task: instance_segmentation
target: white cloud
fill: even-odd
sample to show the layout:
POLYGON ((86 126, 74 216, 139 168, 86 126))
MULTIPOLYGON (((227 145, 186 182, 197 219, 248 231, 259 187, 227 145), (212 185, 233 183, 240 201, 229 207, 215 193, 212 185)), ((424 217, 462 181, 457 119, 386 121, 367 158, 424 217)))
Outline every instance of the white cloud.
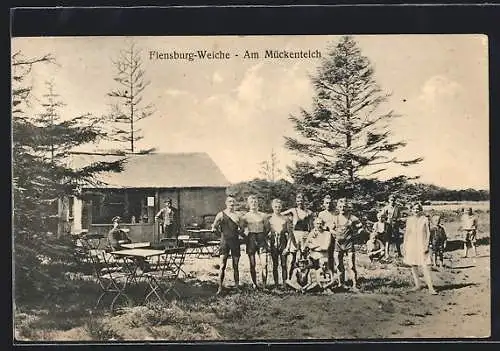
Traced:
POLYGON ((262 92, 264 81, 263 77, 259 73, 264 64, 260 63, 253 66, 245 72, 244 76, 240 85, 236 88, 238 100, 244 103, 252 104, 256 104, 262 97, 262 92))
POLYGON ((223 82, 224 80, 222 76, 219 72, 215 71, 212 77, 212 84, 215 84, 223 82))
POLYGON ((172 89, 170 88, 165 90, 164 89, 164 94, 168 96, 176 97, 184 95, 191 95, 189 92, 181 90, 176 89, 172 89))
POLYGON ((463 92, 462 86, 458 83, 450 79, 443 75, 437 75, 433 76, 426 81, 422 87, 420 94, 418 98, 419 103, 428 104, 433 104, 443 99, 452 99, 463 92))

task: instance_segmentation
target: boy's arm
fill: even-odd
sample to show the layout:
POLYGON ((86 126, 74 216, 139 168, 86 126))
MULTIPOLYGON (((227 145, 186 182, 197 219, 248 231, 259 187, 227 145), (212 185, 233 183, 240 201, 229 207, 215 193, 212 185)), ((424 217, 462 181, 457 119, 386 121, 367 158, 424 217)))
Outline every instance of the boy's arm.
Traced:
POLYGON ((218 230, 220 223, 222 219, 222 214, 220 211, 216 216, 213 223, 212 224, 211 231, 214 232, 218 230))

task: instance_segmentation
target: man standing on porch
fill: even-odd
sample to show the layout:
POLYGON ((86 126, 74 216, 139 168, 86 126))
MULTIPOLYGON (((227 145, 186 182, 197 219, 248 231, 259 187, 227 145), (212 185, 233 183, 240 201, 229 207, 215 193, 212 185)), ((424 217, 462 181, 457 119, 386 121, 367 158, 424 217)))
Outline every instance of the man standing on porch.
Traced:
POLYGON ((160 220, 160 235, 164 238, 176 238, 178 233, 177 232, 177 209, 172 206, 172 200, 168 197, 164 202, 164 207, 157 213, 155 217, 155 221, 160 220))

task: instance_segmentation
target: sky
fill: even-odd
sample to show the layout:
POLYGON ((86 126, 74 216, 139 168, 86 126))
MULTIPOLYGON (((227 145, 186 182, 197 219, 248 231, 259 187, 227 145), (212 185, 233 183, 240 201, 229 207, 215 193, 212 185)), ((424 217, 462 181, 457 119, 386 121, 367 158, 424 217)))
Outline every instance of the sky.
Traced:
MULTIPOLYGON (((297 136, 288 117, 297 114, 301 108, 310 109, 314 92, 310 81, 321 61, 317 58, 289 59, 263 59, 264 50, 318 50, 325 56, 327 47, 338 42, 341 36, 216 36, 210 37, 57 37, 12 38, 12 52, 20 50, 25 57, 32 57, 50 53, 56 57, 57 65, 40 65, 33 69, 30 79, 33 89, 33 111, 37 112, 45 90, 44 81, 52 80, 65 105, 61 112, 63 119, 89 113, 99 116, 109 113, 111 100, 106 94, 116 87, 113 59, 133 40, 141 50, 146 77, 151 82, 144 92, 143 101, 154 104, 156 113, 138 123, 144 137, 137 145, 142 149, 156 147, 159 152, 208 152, 230 182, 238 182, 259 177, 259 163, 270 158, 271 150, 275 152, 282 169, 301 157, 284 148, 284 136, 297 136), (151 60, 149 51, 168 52, 185 52, 199 50, 230 52, 231 58, 223 60, 151 60), (244 59, 245 50, 261 53, 259 59, 244 59)), ((424 157, 420 164, 407 168, 394 167, 379 176, 384 179, 401 174, 420 177, 420 181, 455 189, 470 188, 489 189, 489 134, 488 45, 487 36, 480 35, 355 35, 355 39, 364 55, 369 58, 375 70, 375 80, 390 97, 381 107, 386 111, 393 110, 401 116, 391 124, 392 133, 399 140, 406 140, 407 146, 394 154, 401 158, 424 157)), ((88 148, 108 147, 102 143, 88 148)))

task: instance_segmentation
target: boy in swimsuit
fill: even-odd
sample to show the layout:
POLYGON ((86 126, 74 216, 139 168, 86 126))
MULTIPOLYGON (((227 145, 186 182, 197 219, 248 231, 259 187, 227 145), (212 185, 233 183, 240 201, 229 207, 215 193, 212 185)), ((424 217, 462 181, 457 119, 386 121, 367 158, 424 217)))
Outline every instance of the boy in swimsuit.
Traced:
MULTIPOLYGON (((310 210, 305 207, 305 197, 302 193, 298 193, 296 197, 296 207, 287 210, 281 213, 283 215, 292 215, 293 221, 293 231, 295 239, 294 242, 298 244, 302 239, 312 228, 312 224, 313 214, 310 210)), ((290 278, 294 268, 296 267, 296 261, 297 247, 293 245, 293 242, 289 241, 289 245, 286 249, 286 251, 291 253, 291 262, 289 276, 290 278)))
POLYGON ((300 259, 298 263, 298 267, 294 268, 291 275, 290 279, 286 280, 286 284, 295 290, 299 292, 304 293, 310 282, 311 269, 310 268, 310 261, 307 259, 300 259))
MULTIPOLYGON (((270 251, 273 268, 272 269, 275 286, 279 285, 278 276, 278 266, 281 262, 281 267, 283 286, 285 286, 285 282, 287 279, 287 270, 286 261, 287 257, 285 251, 289 241, 295 241, 293 234, 292 222, 285 216, 281 215, 282 203, 280 199, 272 199, 272 206, 273 212, 269 218, 270 230, 268 237, 270 251)), ((297 246, 297 243, 292 242, 291 245, 297 246)))
POLYGON ((331 289, 333 285, 334 281, 333 273, 328 267, 328 263, 326 260, 319 268, 316 263, 311 271, 310 278, 310 282, 308 286, 303 290, 308 291, 313 291, 322 292, 328 295, 333 292, 331 289))
POLYGON ((347 199, 340 199, 337 204, 338 213, 335 217, 333 228, 335 240, 334 255, 338 277, 339 286, 346 288, 345 283, 345 278, 344 257, 347 256, 348 264, 348 272, 352 282, 352 292, 358 292, 359 290, 357 286, 357 274, 355 262, 355 245, 354 247, 355 236, 359 234, 363 229, 363 225, 358 218, 350 213, 350 204, 347 199))
POLYGON ((460 228, 464 234, 464 258, 468 258, 468 246, 470 245, 474 252, 475 256, 477 256, 477 250, 475 245, 477 232, 477 218, 473 214, 472 208, 468 208, 468 210, 462 215, 461 220, 461 224, 460 228))
POLYGON ((259 211, 258 199, 256 195, 250 195, 247 200, 249 208, 249 210, 246 214, 242 216, 242 225, 247 235, 246 236, 247 244, 246 249, 249 259, 251 277, 254 290, 258 287, 257 281, 256 264, 256 254, 258 259, 259 269, 261 273, 262 281, 262 287, 265 288, 267 281, 267 271, 269 247, 267 239, 267 235, 270 231, 270 227, 267 214, 259 211))
POLYGON ((386 221, 389 226, 389 231, 388 238, 390 239, 384 242, 385 246, 385 254, 386 258, 389 258, 389 247, 392 242, 395 245, 398 257, 401 259, 402 255, 400 247, 401 243, 400 232, 399 233, 400 226, 401 208, 396 202, 396 195, 392 194, 388 196, 388 203, 382 210, 386 218, 386 221))
POLYGON ((226 199, 226 209, 217 214, 212 225, 212 231, 221 233, 220 250, 220 254, 221 262, 219 276, 219 286, 216 294, 219 295, 222 293, 226 267, 229 254, 231 254, 232 260, 235 285, 237 290, 239 290, 239 268, 238 270, 240 255, 240 242, 239 237, 244 235, 241 225, 241 219, 235 211, 235 199, 229 195, 226 199))
MULTIPOLYGON (((333 204, 333 201, 330 195, 326 195, 323 200, 323 211, 319 212, 318 215, 319 218, 323 219, 325 226, 325 230, 331 232, 335 215, 335 208, 333 204)), ((328 250, 328 265, 329 269, 333 271, 335 266, 334 261, 333 253, 334 243, 331 239, 331 244, 328 250)))
MULTIPOLYGON (((388 260, 389 244, 392 239, 392 232, 390 226, 387 222, 387 217, 385 211, 379 211, 377 214, 377 222, 373 223, 372 233, 370 234, 370 238, 367 244, 371 242, 373 246, 378 246, 379 243, 382 243, 384 250, 384 254, 379 257, 373 256, 373 259, 381 259, 384 257, 388 260), (376 235, 373 239, 371 234, 376 235)), ((370 250, 367 251, 370 252, 370 250)))

